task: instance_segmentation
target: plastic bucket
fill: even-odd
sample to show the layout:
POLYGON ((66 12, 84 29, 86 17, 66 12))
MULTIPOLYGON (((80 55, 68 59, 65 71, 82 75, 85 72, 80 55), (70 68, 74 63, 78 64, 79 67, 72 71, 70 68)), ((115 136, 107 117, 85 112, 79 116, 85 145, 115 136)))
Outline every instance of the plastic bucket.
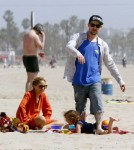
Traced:
POLYGON ((111 95, 113 94, 113 83, 111 78, 104 78, 100 81, 102 81, 102 94, 111 95))
POLYGON ((51 128, 53 130, 61 130, 62 126, 58 125, 52 125, 51 128))

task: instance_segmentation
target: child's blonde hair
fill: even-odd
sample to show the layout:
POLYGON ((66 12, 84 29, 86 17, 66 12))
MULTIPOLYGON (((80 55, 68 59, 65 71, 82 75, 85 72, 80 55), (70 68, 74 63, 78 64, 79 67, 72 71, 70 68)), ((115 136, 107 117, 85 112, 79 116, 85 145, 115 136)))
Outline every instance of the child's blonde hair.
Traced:
POLYGON ((64 115, 65 119, 69 120, 74 123, 77 123, 80 119, 80 115, 77 111, 73 110, 70 110, 64 113, 64 115))

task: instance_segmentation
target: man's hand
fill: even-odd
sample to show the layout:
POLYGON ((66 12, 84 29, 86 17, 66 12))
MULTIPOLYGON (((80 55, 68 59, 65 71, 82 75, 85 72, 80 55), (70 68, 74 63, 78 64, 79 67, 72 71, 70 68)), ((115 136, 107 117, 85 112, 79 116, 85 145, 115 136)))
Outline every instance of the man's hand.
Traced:
POLYGON ((45 37, 45 34, 42 30, 40 36, 43 37, 45 37))
POLYGON ((77 56, 78 61, 80 64, 84 64, 85 63, 85 59, 83 55, 78 55, 80 56, 77 56))
POLYGON ((125 93, 126 86, 124 84, 120 86, 120 87, 123 93, 124 91, 125 93))
POLYGON ((45 55, 45 53, 43 52, 39 52, 38 54, 42 59, 45 55))

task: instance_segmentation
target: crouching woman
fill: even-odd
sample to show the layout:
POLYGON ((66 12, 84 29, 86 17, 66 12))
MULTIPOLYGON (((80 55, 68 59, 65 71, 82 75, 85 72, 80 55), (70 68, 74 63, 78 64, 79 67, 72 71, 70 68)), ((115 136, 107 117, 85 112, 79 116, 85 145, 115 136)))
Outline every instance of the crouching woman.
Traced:
POLYGON ((61 125, 63 124, 59 121, 52 119, 51 118, 52 113, 52 109, 49 101, 45 93, 44 92, 47 87, 46 80, 42 77, 36 77, 33 81, 32 86, 33 84, 33 90, 29 91, 25 93, 23 98, 20 104, 16 113, 16 117, 20 119, 20 121, 28 125, 30 129, 42 129, 43 127, 50 128, 52 124, 53 125, 61 125), (41 116, 41 112, 42 110, 42 114, 41 116))

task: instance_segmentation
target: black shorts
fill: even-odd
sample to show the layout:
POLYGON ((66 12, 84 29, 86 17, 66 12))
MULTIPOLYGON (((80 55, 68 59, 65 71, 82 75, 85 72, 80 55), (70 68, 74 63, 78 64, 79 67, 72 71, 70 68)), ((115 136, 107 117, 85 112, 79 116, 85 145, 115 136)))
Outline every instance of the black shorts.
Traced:
POLYGON ((27 72, 39 72, 39 65, 37 56, 23 56, 23 63, 25 67, 27 72))

